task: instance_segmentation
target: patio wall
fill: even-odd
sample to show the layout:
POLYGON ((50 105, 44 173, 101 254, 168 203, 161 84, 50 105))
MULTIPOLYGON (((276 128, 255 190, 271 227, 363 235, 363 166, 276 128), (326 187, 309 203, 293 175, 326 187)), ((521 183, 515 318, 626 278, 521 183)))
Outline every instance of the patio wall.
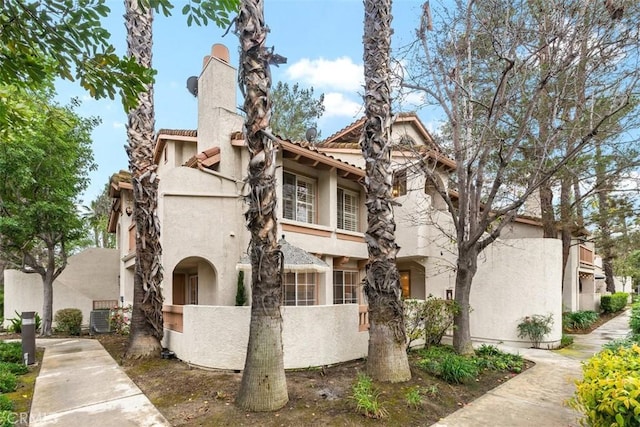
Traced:
MULTIPOLYGON (((332 364, 365 357, 367 353, 368 332, 359 332, 359 306, 354 304, 300 307, 283 307, 283 333, 284 363, 286 369, 302 368, 332 364)), ((187 362, 200 366, 220 369, 243 370, 249 333, 250 307, 240 307, 185 305, 183 309, 183 333, 165 329, 163 345, 175 352, 177 357, 187 362)))

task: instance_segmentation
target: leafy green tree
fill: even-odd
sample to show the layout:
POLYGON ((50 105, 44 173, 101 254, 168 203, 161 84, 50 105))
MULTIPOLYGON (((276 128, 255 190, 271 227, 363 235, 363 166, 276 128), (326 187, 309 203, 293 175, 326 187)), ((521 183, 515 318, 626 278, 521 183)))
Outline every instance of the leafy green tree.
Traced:
MULTIPOLYGON (((426 2, 416 41, 409 50, 412 60, 408 65, 403 86, 421 91, 429 101, 441 108, 447 120, 449 150, 457 164, 450 185, 446 185, 427 159, 420 168, 429 183, 444 200, 451 217, 451 226, 446 232, 454 243, 457 254, 455 297, 461 311, 455 316, 453 344, 458 353, 473 353, 470 331, 470 293, 480 254, 499 237, 503 229, 515 218, 522 207, 539 188, 579 154, 589 148, 598 134, 612 121, 634 114, 632 99, 638 91, 639 71, 635 62, 640 46, 637 29, 640 8, 637 2, 625 3, 624 13, 611 17, 602 2, 585 2, 581 0, 553 0, 541 2, 517 1, 476 2, 456 1, 454 7, 432 11, 426 2), (604 108, 595 108, 600 99, 611 100, 604 108)), ((565 197, 571 188, 566 186, 565 197)))
MULTIPOLYGON (((324 93, 317 98, 314 97, 314 90, 312 87, 308 89, 301 89, 297 83, 290 87, 287 83, 278 82, 271 92, 273 110, 270 125, 274 134, 278 135, 285 138, 298 141, 306 139, 306 131, 310 128, 317 128, 317 121, 322 115, 325 109, 324 104, 324 93)), ((319 133, 315 138, 319 138, 319 133)))
MULTIPOLYGON (((130 56, 118 56, 109 40, 110 34, 99 21, 110 13, 107 0, 45 0, 39 1, 17 0, 3 0, 0 18, 0 80, 6 85, 36 89, 52 75, 69 80, 77 80, 94 98, 114 97, 120 91, 124 105, 127 109, 137 104, 137 94, 153 81, 154 70, 141 66, 130 56)), ((237 10, 238 0, 205 0, 189 2, 181 9, 189 24, 206 25, 210 20, 222 27, 230 23, 229 14, 237 10)), ((170 0, 141 0, 142 7, 160 10, 168 17, 173 6, 170 0)))
POLYGON ((51 335, 53 288, 53 282, 65 269, 69 252, 84 234, 83 223, 76 209, 77 198, 87 185, 89 172, 95 168, 91 146, 91 132, 97 123, 96 119, 85 119, 78 116, 71 107, 63 107, 53 104, 51 91, 43 90, 17 98, 28 118, 28 126, 11 128, 14 138, 0 140, 0 255, 11 267, 41 276, 43 285, 42 336, 51 335))
POLYGON ((91 0, 79 2, 75 0, 48 0, 44 1, 6 0, 1 3, 3 10, 0 18, 0 79, 4 84, 36 89, 53 75, 69 80, 77 80, 94 98, 114 97, 121 89, 124 105, 131 106, 136 102, 136 93, 143 89, 144 84, 152 81, 153 73, 136 64, 131 58, 119 57, 109 41, 110 33, 102 27, 100 19, 107 16, 110 11, 105 0, 91 0))
POLYGON ((89 206, 83 205, 81 215, 85 221, 89 229, 92 239, 92 243, 95 247, 108 248, 115 248, 115 236, 107 230, 110 212, 111 212, 111 199, 109 195, 109 184, 106 184, 101 193, 97 196, 95 200, 91 201, 89 206))

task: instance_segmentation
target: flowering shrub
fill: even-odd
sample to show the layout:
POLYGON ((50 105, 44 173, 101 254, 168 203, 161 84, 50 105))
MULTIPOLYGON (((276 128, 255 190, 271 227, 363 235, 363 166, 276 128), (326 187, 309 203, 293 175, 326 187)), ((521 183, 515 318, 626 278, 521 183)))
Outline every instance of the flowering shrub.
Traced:
POLYGON ((534 348, 539 348, 541 343, 545 336, 551 331, 551 327, 553 324, 553 317, 552 313, 547 316, 536 314, 531 316, 526 316, 518 326, 518 337, 523 338, 527 338, 531 341, 534 348))
POLYGON ((125 335, 129 334, 130 328, 131 317, 131 313, 132 307, 129 305, 125 307, 115 307, 110 310, 110 315, 109 319, 111 332, 112 331, 119 334, 125 335))

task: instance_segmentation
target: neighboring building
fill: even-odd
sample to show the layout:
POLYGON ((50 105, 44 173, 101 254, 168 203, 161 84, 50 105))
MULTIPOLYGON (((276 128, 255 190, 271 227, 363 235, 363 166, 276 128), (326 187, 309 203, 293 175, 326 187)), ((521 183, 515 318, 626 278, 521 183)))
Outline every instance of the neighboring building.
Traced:
MULTIPOLYGON (((76 308, 81 310, 83 314, 83 325, 88 327, 91 311, 95 309, 113 308, 119 304, 118 252, 116 249, 90 248, 68 258, 68 266, 53 283, 53 316, 59 309, 70 308, 76 308)), ((5 282, 4 309, 4 327, 10 325, 9 319, 16 317, 15 312, 34 311, 42 314, 43 302, 43 291, 41 275, 23 273, 17 270, 7 269, 4 273, 5 282)))
MULTIPOLYGON (((194 364, 217 368, 239 369, 243 367, 249 328, 250 307, 234 307, 238 272, 249 268, 246 253, 250 237, 244 222, 244 179, 249 158, 242 134, 243 120, 236 112, 236 74, 225 47, 215 44, 198 80, 198 130, 159 130, 154 157, 160 182, 158 211, 161 227, 165 328, 164 344, 180 358, 194 364)), ((363 160, 357 144, 363 120, 358 121, 319 144, 282 140, 278 142, 277 165, 279 235, 283 235, 284 269, 283 345, 286 369, 330 364, 366 356, 368 339, 366 302, 360 287, 368 257, 364 236, 366 221, 363 160)), ((472 335, 480 340, 529 346, 517 336, 517 324, 526 315, 554 313, 556 323, 546 345, 557 346, 561 337, 561 256, 559 239, 542 239, 539 222, 522 218, 510 225, 504 238, 483 252, 471 297, 472 335)), ((399 205, 396 210, 397 240, 402 248, 398 256, 403 297, 423 299, 430 295, 453 299, 455 257, 451 240, 441 232, 452 227, 442 199, 415 170, 419 164, 437 168, 445 185, 454 163, 441 153, 415 114, 401 114, 393 125, 394 151, 394 194, 399 205), (414 149, 424 156, 417 162, 414 149)), ((108 229, 116 233, 120 256, 120 295, 127 304, 132 300, 135 243, 131 212, 132 194, 129 174, 123 171, 111 178, 111 194, 115 201, 108 229)), ((250 274, 245 274, 245 286, 250 289, 250 274)))

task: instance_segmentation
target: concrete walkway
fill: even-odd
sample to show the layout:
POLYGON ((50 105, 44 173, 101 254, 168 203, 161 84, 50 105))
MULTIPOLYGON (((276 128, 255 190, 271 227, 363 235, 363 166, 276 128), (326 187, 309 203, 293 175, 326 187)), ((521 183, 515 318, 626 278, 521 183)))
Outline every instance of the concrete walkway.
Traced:
POLYGON ((77 426, 122 427, 135 426, 154 427, 171 426, 168 422, 118 365, 97 340, 87 339, 39 339, 36 346, 46 348, 41 369, 36 381, 30 416, 30 427, 58 426, 73 427, 77 426))
POLYGON ((602 349, 602 345, 614 339, 625 337, 629 330, 629 310, 586 335, 574 335, 574 344, 564 349, 553 351, 530 349, 517 349, 500 346, 502 350, 521 354, 524 358, 534 361, 536 365, 433 425, 435 427, 482 427, 486 426, 497 427, 556 427, 579 426, 578 420, 582 415, 568 407, 564 404, 573 395, 575 388, 574 381, 582 377, 581 361, 586 360, 602 349))

